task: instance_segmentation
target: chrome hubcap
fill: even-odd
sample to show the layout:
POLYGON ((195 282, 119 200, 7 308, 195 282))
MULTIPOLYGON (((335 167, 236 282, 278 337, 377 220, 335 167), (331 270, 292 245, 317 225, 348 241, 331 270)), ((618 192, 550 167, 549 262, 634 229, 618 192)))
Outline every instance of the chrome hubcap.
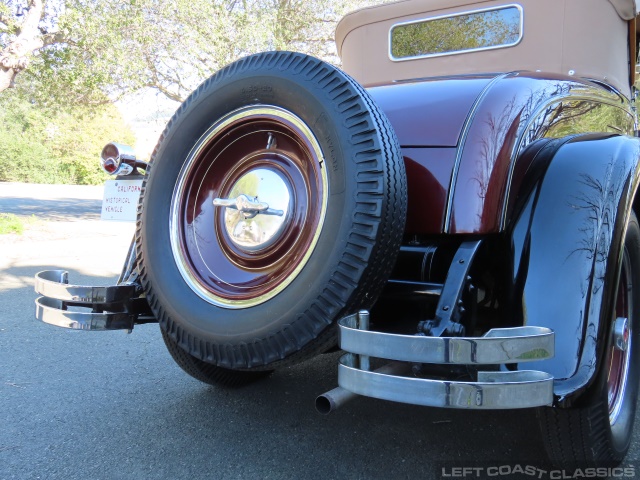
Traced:
POLYGON ((612 344, 607 354, 608 358, 608 374, 607 383, 608 391, 609 421, 612 426, 616 424, 620 416, 625 397, 632 346, 632 334, 629 316, 633 312, 632 293, 631 263, 629 253, 625 247, 623 258, 620 281, 618 288, 616 304, 616 318, 613 324, 612 335, 612 344))
POLYGON ((290 204, 292 200, 291 185, 282 175, 275 171, 267 168, 256 168, 242 176, 231 189, 228 199, 214 198, 213 205, 225 208, 224 219, 226 234, 231 242, 243 251, 258 251, 268 247, 276 241, 284 230, 289 219, 290 204))
POLYGON ((310 128, 296 115, 277 106, 265 105, 252 105, 231 112, 213 124, 200 138, 188 154, 177 179, 171 202, 170 229, 171 247, 176 266, 188 287, 202 299, 216 306, 234 309, 248 308, 266 302, 282 292, 301 272, 310 258, 322 232, 328 201, 328 180, 322 149, 310 128))
POLYGON ((614 347, 618 350, 622 352, 626 352, 628 348, 629 336, 629 332, 628 319, 625 317, 618 317, 614 324, 614 347))

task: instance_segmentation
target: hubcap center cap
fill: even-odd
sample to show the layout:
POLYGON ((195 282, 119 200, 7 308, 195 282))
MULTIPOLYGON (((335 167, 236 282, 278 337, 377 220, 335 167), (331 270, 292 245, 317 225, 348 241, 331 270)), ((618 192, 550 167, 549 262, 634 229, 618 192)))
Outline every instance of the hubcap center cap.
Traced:
POLYGON ((223 219, 226 235, 233 244, 239 249, 250 252, 260 251, 274 244, 280 237, 289 221, 289 214, 292 201, 292 188, 288 180, 281 174, 275 170, 268 168, 257 168, 249 171, 240 177, 232 187, 226 198, 214 198, 213 204, 224 209, 223 219))
POLYGON ((622 352, 626 352, 628 347, 629 339, 629 330, 628 319, 625 317, 619 317, 615 319, 614 328, 614 348, 622 352))

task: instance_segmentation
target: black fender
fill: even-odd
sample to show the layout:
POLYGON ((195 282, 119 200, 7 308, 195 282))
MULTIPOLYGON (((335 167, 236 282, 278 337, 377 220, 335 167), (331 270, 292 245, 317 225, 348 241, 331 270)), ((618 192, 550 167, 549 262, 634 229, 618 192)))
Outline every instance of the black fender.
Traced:
POLYGON ((548 372, 555 377, 554 391, 558 405, 569 405, 589 386, 596 376, 608 339, 606 334, 615 304, 616 283, 621 260, 621 247, 638 184, 640 149, 640 139, 619 135, 590 134, 544 141, 545 145, 536 147, 535 157, 529 166, 519 190, 506 233, 510 244, 507 270, 510 276, 506 296, 507 311, 513 320, 522 319, 523 324, 550 328, 555 332, 556 346, 554 358, 526 366, 548 372))

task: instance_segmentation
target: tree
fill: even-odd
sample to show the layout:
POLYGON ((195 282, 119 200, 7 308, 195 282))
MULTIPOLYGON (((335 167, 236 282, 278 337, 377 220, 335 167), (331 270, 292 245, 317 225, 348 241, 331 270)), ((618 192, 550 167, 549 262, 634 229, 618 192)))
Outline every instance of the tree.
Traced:
POLYGON ((108 104, 97 106, 69 106, 65 108, 45 108, 34 104, 23 97, 19 89, 13 89, 0 96, 0 181, 21 181, 46 183, 100 184, 108 177, 100 168, 97 160, 104 144, 116 138, 123 142, 133 143, 134 137, 114 105, 108 104))
POLYGON ((32 53, 56 42, 56 35, 41 29, 41 24, 45 11, 43 0, 29 0, 25 9, 20 2, 11 1, 0 5, 0 92, 13 85, 17 74, 26 68, 29 63, 29 58, 32 53), (13 9, 16 14, 11 14, 13 9))
POLYGON ((181 101, 202 81, 223 66, 242 56, 259 51, 288 49, 310 53, 333 62, 337 61, 332 37, 336 22, 345 11, 373 2, 369 0, 350 0, 339 2, 324 0, 8 0, 0 9, 0 92, 17 80, 31 86, 39 102, 65 104, 73 103, 96 104, 144 88, 153 88, 174 101, 181 101))

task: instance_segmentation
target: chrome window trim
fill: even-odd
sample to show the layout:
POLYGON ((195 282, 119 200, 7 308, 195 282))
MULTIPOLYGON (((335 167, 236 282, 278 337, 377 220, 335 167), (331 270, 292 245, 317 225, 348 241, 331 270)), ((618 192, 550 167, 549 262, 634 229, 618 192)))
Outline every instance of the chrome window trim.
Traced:
POLYGON ((388 56, 391 61, 396 62, 400 62, 426 58, 431 58, 469 53, 488 50, 493 50, 512 47, 520 43, 524 35, 524 12, 521 5, 514 3, 496 7, 460 12, 453 14, 448 14, 397 23, 391 26, 388 33, 388 56), (517 41, 508 44, 447 52, 397 58, 392 53, 392 33, 395 28, 401 26, 422 23, 446 18, 450 18, 477 13, 507 9, 513 7, 518 8, 520 15, 520 21, 519 23, 520 31, 517 41))

